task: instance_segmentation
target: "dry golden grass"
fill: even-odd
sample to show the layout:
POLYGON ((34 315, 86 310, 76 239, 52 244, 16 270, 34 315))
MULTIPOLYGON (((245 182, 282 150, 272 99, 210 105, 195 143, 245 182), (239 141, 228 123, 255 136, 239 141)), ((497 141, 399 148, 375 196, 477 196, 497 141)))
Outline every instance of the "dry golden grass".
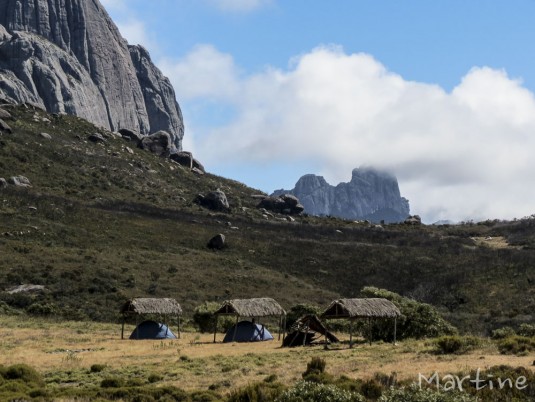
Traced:
POLYGON ((484 246, 495 249, 505 249, 509 248, 514 249, 521 249, 521 247, 511 246, 505 237, 501 236, 493 237, 488 236, 484 237, 473 237, 471 238, 477 246, 484 246))
MULTIPOLYGON (((396 345, 380 343, 371 345, 361 344, 350 350, 345 345, 327 350, 320 346, 303 348, 283 349, 278 341, 256 343, 232 344, 212 343, 213 334, 183 333, 181 340, 151 341, 120 340, 120 325, 67 322, 56 323, 48 321, 0 316, 0 347, 3 352, 0 356, 0 364, 6 365, 24 363, 32 366, 45 375, 49 382, 66 383, 71 385, 96 384, 106 375, 120 375, 129 378, 146 378, 153 373, 162 375, 161 384, 174 385, 187 390, 203 390, 211 386, 224 394, 231 389, 262 380, 272 374, 276 374, 281 382, 290 384, 300 379, 310 359, 315 356, 323 357, 327 363, 327 371, 336 376, 345 375, 351 378, 368 378, 379 372, 390 374, 395 372, 400 380, 417 380, 419 373, 429 375, 436 371, 443 374, 460 372, 478 368, 484 369, 499 364, 529 367, 533 370, 533 356, 502 356, 491 344, 470 354, 441 356, 430 353, 430 345, 424 341, 404 341, 396 345), (96 377, 89 369, 94 364, 106 364, 106 369, 96 377)), ((133 327, 129 326, 125 332, 129 334, 133 327)), ((224 337, 219 333, 219 341, 224 337)))

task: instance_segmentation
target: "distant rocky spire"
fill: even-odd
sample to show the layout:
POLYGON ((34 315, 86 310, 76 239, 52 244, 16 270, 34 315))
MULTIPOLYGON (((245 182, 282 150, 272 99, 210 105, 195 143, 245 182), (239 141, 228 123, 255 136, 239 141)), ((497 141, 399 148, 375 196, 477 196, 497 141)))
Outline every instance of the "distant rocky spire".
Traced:
POLYGON ((347 183, 341 183, 336 186, 330 185, 323 177, 310 174, 304 176, 299 179, 294 189, 290 190, 276 190, 273 195, 280 195, 286 193, 293 194, 298 198, 308 214, 322 216, 334 216, 354 220, 369 220, 377 223, 383 220, 388 223, 404 221, 410 214, 409 201, 401 196, 397 179, 393 175, 370 168, 353 169, 351 181, 347 183))

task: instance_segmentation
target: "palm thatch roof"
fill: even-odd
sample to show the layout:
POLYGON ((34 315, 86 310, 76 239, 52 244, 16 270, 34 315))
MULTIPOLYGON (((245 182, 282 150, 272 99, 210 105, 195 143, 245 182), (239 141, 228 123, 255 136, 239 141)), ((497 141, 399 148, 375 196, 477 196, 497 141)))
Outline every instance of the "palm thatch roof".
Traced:
POLYGON ((398 308, 389 300, 381 298, 355 298, 353 299, 340 299, 332 302, 322 315, 323 318, 333 319, 338 318, 392 318, 399 317, 401 314, 398 308))
POLYGON ((285 311, 278 302, 271 298, 253 298, 251 299, 240 299, 228 300, 222 303, 221 307, 213 314, 218 315, 237 315, 243 317, 254 317, 277 316, 286 315, 285 311))
POLYGON ((172 315, 182 315, 182 309, 179 303, 175 299, 167 298, 135 298, 126 302, 121 309, 121 313, 126 314, 149 314, 172 315))

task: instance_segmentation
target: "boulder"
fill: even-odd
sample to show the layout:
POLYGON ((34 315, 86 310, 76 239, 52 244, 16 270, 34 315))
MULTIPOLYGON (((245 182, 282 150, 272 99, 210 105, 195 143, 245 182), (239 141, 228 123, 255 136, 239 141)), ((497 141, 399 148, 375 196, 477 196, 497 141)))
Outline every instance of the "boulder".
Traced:
POLYGON ((171 159, 179 164, 192 170, 196 169, 198 171, 202 172, 202 174, 206 173, 204 167, 198 160, 194 158, 191 152, 182 151, 171 154, 170 157, 171 159))
POLYGON ((170 156, 173 145, 170 134, 165 131, 158 131, 158 132, 148 136, 143 137, 138 144, 139 148, 149 151, 157 155, 161 156, 166 157, 170 156))
POLYGON ((123 128, 118 131, 119 133, 124 139, 135 142, 136 144, 140 142, 142 140, 143 136, 131 130, 124 128, 123 128))
POLYGON ((405 219, 404 223, 408 225, 421 225, 421 219, 419 215, 412 215, 414 216, 410 216, 405 219))
POLYGON ((53 137, 49 134, 44 132, 43 132, 38 135, 44 139, 51 140, 52 138, 53 137))
POLYGON ((102 135, 98 133, 93 133, 95 134, 91 134, 87 139, 92 142, 97 143, 104 143, 106 142, 105 138, 102 135))
POLYGON ((3 109, 0 109, 0 119, 7 120, 8 120, 12 119, 12 115, 7 111, 3 109))
POLYGON ((0 178, 0 189, 6 188, 8 185, 8 183, 6 179, 4 178, 0 178))
POLYGON ((304 211, 304 207, 300 204, 298 199, 294 196, 289 194, 284 194, 277 197, 267 197, 263 198, 257 206, 257 208, 288 215, 298 215, 304 211))
POLYGON ((215 249, 220 250, 226 247, 226 240, 224 235, 222 234, 218 234, 210 239, 207 245, 209 249, 215 249))
POLYGON ((204 207, 216 211, 227 211, 230 209, 228 201, 226 196, 224 192, 218 189, 218 190, 209 193, 205 196, 202 195, 198 195, 195 202, 204 207))
POLYGON ((12 129, 11 128, 4 120, 0 119, 0 132, 12 133, 12 129))
POLYGON ((11 184, 18 187, 31 187, 31 184, 28 178, 24 176, 18 175, 20 176, 15 176, 11 177, 8 181, 10 185, 11 184))

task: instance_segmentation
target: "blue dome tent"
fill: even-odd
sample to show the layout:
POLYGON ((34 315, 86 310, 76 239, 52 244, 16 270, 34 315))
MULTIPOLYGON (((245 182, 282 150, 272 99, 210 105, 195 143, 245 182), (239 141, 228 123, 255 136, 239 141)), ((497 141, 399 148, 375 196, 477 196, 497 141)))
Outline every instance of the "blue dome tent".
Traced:
POLYGON ((270 332, 262 325, 258 324, 248 321, 241 321, 234 325, 227 331, 225 336, 223 340, 224 343, 233 342, 252 342, 273 340, 274 339, 270 332))
POLYGON ((156 321, 147 320, 139 324, 134 330, 130 336, 130 339, 177 339, 173 332, 169 329, 167 325, 155 322, 156 321))

